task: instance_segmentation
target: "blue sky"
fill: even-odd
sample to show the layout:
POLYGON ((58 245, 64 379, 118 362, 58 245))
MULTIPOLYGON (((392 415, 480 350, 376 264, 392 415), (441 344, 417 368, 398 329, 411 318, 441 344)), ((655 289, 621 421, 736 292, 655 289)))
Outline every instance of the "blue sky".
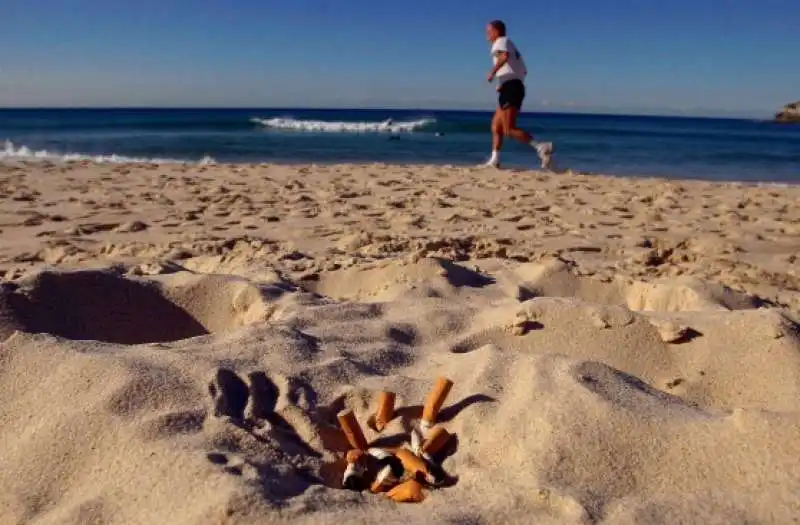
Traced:
POLYGON ((785 102, 800 99, 800 0, 370 0, 2 0, 0 14, 0 106, 313 106, 449 108, 492 109, 495 94, 484 78, 491 64, 483 30, 488 19, 503 18, 529 66, 527 109, 767 116, 785 102))

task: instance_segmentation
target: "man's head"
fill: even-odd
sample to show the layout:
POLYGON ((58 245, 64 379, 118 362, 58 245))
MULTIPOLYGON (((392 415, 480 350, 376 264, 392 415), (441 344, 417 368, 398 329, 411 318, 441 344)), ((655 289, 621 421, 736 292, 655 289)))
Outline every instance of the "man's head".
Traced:
POLYGON ((487 38, 489 42, 493 42, 499 38, 506 36, 506 28, 505 23, 500 20, 492 20, 487 26, 486 30, 487 34, 487 38))

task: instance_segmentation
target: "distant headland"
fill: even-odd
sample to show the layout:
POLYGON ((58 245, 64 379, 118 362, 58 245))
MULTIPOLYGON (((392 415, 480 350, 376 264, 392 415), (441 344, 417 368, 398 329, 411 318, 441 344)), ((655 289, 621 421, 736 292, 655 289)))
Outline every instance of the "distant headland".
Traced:
POLYGON ((800 123, 800 101, 799 101, 785 105, 775 116, 775 120, 778 122, 787 123, 800 123))

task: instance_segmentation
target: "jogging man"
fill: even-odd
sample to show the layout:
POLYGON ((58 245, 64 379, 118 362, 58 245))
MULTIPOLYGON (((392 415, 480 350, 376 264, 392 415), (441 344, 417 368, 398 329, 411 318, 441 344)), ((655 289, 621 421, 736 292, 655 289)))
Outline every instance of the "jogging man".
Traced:
POLYGON ((491 157, 486 166, 500 167, 499 154, 505 135, 536 149, 543 169, 550 169, 552 159, 553 145, 548 142, 537 143, 531 134, 517 127, 516 121, 522 106, 525 95, 524 81, 527 74, 527 69, 521 54, 512 41, 508 38, 505 23, 497 19, 487 25, 487 39, 492 45, 491 49, 494 65, 487 78, 490 83, 496 78, 498 82, 498 106, 492 119, 492 136, 493 140, 491 157))

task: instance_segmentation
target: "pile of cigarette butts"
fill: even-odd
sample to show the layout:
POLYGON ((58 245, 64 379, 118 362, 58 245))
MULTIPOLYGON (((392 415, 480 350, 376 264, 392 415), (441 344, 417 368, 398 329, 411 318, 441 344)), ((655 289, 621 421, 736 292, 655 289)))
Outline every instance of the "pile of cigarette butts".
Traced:
MULTIPOLYGON (((370 447, 352 410, 346 409, 336 415, 352 449, 346 453, 347 466, 343 478, 343 488, 356 491, 368 490, 375 494, 383 493, 395 502, 421 502, 426 498, 423 488, 441 486, 447 477, 440 464, 438 453, 442 451, 452 436, 447 430, 436 424, 438 414, 453 384, 448 378, 438 377, 425 402, 421 420, 412 425, 409 442, 398 448, 386 448, 370 447)), ((380 433, 395 416, 395 394, 391 392, 381 392, 377 411, 374 417, 374 428, 380 433)))

